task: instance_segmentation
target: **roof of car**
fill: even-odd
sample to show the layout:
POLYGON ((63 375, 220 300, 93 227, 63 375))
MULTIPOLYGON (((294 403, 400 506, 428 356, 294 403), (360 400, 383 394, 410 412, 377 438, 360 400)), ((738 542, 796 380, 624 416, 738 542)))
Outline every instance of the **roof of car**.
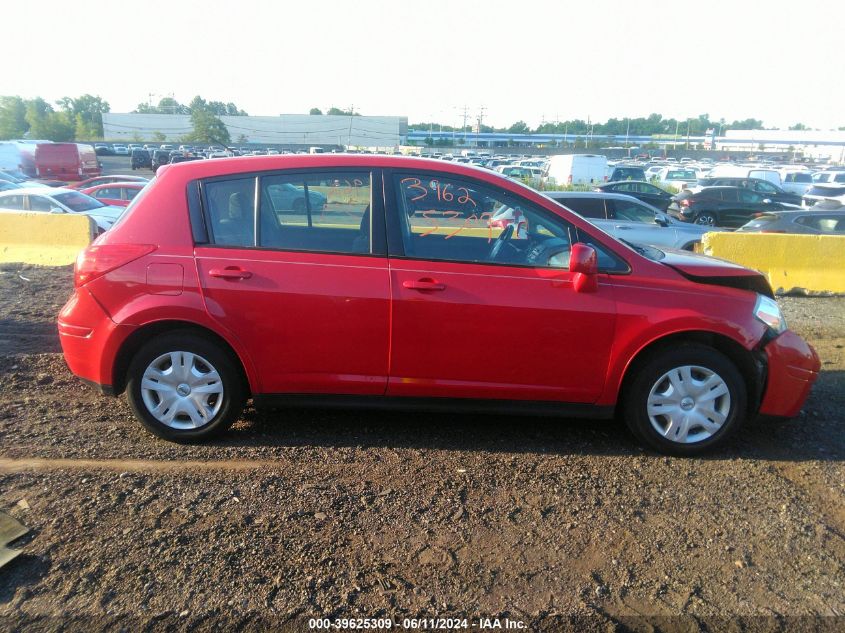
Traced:
POLYGON ((128 187, 132 187, 143 188, 148 183, 137 181, 110 181, 112 182, 103 183, 86 187, 84 189, 97 190, 104 188, 110 188, 123 186, 128 187))
POLYGON ((498 173, 468 164, 426 158, 375 154, 341 154, 298 154, 247 156, 222 158, 211 161, 194 161, 162 166, 162 170, 180 173, 185 169, 193 177, 210 177, 229 174, 279 170, 279 169, 348 167, 375 168, 401 168, 447 172, 466 175, 470 177, 498 178, 511 183, 515 182, 498 173))

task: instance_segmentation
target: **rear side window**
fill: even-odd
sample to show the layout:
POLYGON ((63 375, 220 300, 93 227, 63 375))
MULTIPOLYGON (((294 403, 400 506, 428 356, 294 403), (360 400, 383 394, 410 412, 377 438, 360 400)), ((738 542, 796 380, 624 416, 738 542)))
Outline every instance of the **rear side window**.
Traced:
POLYGON ((600 219, 606 219, 605 202, 602 198, 574 198, 555 198, 555 200, 585 218, 600 219))
POLYGON ((13 195, 11 196, 7 196, 0 198, 0 208, 18 210, 23 210, 23 202, 24 196, 20 195, 13 195))
POLYGON ((109 188, 104 188, 94 192, 94 197, 98 198, 115 199, 121 199, 121 192, 120 188, 116 188, 108 187, 109 188))
POLYGON ((841 234, 845 233, 845 216, 806 215, 799 218, 794 222, 802 225, 810 227, 824 233, 834 233, 841 234))
POLYGON ((337 253, 371 253, 371 174, 365 173, 310 173, 291 175, 273 175, 260 177, 260 216, 259 247, 337 253))
POLYGON ((254 215, 255 193, 255 178, 236 179, 207 182, 204 187, 205 199, 208 219, 215 244, 225 246, 237 246, 241 247, 254 246, 255 242, 254 215))
POLYGON ((807 183, 812 183, 813 181, 810 173, 802 172, 797 172, 795 173, 787 173, 784 179, 784 182, 807 183))
POLYGON ((624 221, 646 223, 654 223, 655 219, 655 214, 649 208, 631 201, 615 200, 607 200, 609 218, 620 221, 624 221))

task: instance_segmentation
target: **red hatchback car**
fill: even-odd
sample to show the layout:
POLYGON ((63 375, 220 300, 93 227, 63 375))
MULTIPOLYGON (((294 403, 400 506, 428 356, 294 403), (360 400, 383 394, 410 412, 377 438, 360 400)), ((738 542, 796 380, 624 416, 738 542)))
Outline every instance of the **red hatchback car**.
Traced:
POLYGON ((137 194, 146 186, 146 182, 115 182, 97 185, 81 189, 80 191, 96 199, 105 204, 113 206, 128 206, 137 194))
POLYGON ((199 440, 223 431, 238 417, 248 397, 260 405, 364 406, 532 413, 585 417, 623 417, 639 440, 663 453, 694 454, 722 442, 751 415, 796 416, 821 368, 816 352, 787 326, 764 276, 726 261, 619 242, 540 193, 491 172, 453 163, 398 157, 355 155, 297 155, 225 159, 164 166, 116 224, 77 257, 74 294, 59 315, 58 327, 65 357, 73 373, 111 395, 125 392, 138 419, 151 433, 175 441, 199 440), (521 228, 492 226, 489 218, 509 209, 520 218, 521 228))

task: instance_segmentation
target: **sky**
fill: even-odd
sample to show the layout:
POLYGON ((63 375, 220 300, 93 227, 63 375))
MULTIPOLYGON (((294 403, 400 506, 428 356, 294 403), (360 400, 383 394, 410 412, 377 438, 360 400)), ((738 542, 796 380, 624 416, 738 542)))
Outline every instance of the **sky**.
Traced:
POLYGON ((443 124, 462 125, 465 110, 470 123, 483 113, 483 123, 502 128, 522 119, 533 128, 541 122, 579 118, 596 122, 657 114, 680 119, 707 113, 714 120, 762 119, 767 127, 784 127, 800 122, 821 130, 845 126, 845 56, 842 49, 845 2, 835 0, 782 3, 741 0, 621 1, 461 0, 313 0, 309 2, 276 0, 148 0, 130 3, 123 0, 42 0, 4 5, 4 70, 0 77, 0 95, 41 96, 49 101, 88 93, 105 98, 113 112, 131 112, 139 103, 171 96, 186 104, 197 93, 207 99, 234 103, 252 115, 305 114, 313 107, 350 109, 368 115, 407 116, 411 123, 434 120, 443 124))

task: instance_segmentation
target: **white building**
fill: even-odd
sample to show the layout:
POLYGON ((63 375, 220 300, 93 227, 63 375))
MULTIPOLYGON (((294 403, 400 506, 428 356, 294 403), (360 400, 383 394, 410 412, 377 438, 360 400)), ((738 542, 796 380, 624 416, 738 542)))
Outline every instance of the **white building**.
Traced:
POLYGON ((724 136, 717 139, 716 144, 718 150, 731 151, 740 151, 801 152, 804 156, 839 163, 845 162, 845 131, 783 130, 727 130, 724 136))
MULTIPOLYGON (((337 145, 347 147, 393 147, 403 144, 407 135, 408 124, 407 117, 373 116, 294 115, 274 116, 223 116, 219 117, 227 128, 233 143, 296 145, 306 146, 337 145)), ((111 141, 153 140, 156 133, 163 134, 167 142, 178 142, 192 131, 190 115, 119 113, 103 113, 104 138, 111 141)))

